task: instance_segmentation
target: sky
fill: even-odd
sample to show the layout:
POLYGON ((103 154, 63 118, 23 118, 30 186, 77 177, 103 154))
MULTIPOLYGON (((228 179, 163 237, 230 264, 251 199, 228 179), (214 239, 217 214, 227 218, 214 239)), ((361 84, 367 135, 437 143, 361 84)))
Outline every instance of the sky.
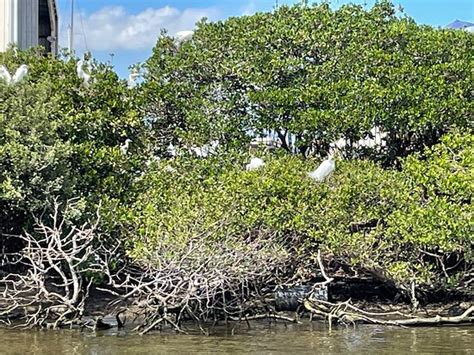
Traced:
MULTIPOLYGON (((231 16, 240 16, 262 11, 272 11, 277 0, 113 0, 75 0, 75 48, 78 55, 89 50, 97 60, 111 63, 121 77, 126 77, 129 66, 147 60, 162 28, 166 28, 171 35, 184 30, 192 30, 196 22, 205 16, 211 21, 222 20, 231 16)), ((474 23, 474 0, 393 0, 394 4, 402 6, 405 12, 419 23, 443 27, 457 19, 474 23)), ((67 47, 67 28, 70 22, 71 0, 57 0, 59 6, 60 26, 60 46, 67 47)), ((347 3, 365 4, 370 8, 376 0, 331 0, 332 7, 337 7, 347 3)), ((295 4, 301 0, 278 0, 279 4, 295 4)))

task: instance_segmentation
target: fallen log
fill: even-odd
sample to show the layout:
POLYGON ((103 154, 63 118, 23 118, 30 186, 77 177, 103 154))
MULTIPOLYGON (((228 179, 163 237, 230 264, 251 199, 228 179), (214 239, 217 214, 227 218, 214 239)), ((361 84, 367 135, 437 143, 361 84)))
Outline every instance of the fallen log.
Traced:
POLYGON ((431 317, 415 317, 408 315, 404 315, 399 312, 387 313, 370 313, 357 308, 348 301, 342 303, 334 304, 317 300, 306 299, 303 303, 306 310, 313 315, 321 316, 328 319, 330 328, 333 320, 344 325, 359 323, 400 326, 405 327, 427 326, 450 325, 454 325, 474 323, 474 306, 472 306, 459 316, 446 317, 438 315, 431 317), (388 319, 386 318, 393 315, 402 315, 408 319, 388 319))
POLYGON ((422 326, 445 325, 456 325, 468 323, 474 323, 474 316, 470 316, 474 313, 474 306, 472 306, 461 315, 450 317, 444 317, 438 315, 434 317, 424 318, 418 318, 399 320, 393 320, 383 321, 374 319, 374 323, 379 324, 393 325, 402 326, 422 326))

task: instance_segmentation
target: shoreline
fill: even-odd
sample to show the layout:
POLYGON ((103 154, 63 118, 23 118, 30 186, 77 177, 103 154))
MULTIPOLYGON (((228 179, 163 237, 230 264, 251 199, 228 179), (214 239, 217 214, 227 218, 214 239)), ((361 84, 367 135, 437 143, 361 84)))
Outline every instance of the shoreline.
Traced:
MULTIPOLYGON (((38 306, 33 306, 35 296, 31 296, 31 306, 12 314, 8 317, 0 316, 0 327, 4 329, 79 329, 93 331, 113 329, 124 329, 141 334, 157 330, 161 331, 168 330, 180 333, 199 332, 204 335, 209 335, 215 327, 225 325, 235 327, 242 323, 250 327, 252 323, 268 322, 266 323, 322 324, 330 329, 335 326, 366 325, 399 326, 406 327, 419 326, 430 327, 460 325, 474 325, 474 303, 469 295, 459 295, 453 298, 422 303, 415 311, 410 303, 378 298, 369 292, 369 297, 361 298, 361 291, 357 290, 354 301, 347 293, 347 288, 338 294, 330 291, 328 300, 317 299, 309 295, 299 298, 296 309, 282 309, 275 300, 266 295, 267 304, 236 317, 229 316, 217 318, 212 322, 202 322, 190 319, 186 319, 176 322, 180 310, 166 310, 152 317, 147 311, 147 304, 137 299, 131 298, 126 301, 109 293, 93 288, 86 299, 83 314, 66 326, 53 327, 55 315, 51 315, 51 321, 39 326, 26 326, 22 321, 21 312, 38 312, 38 306), (152 318, 156 318, 154 323, 150 324, 152 318)), ((286 306, 293 307, 294 299, 289 298, 286 306)), ((8 308, 8 305, 0 304, 0 310, 8 308)), ((338 279, 339 284, 343 281, 338 279)))

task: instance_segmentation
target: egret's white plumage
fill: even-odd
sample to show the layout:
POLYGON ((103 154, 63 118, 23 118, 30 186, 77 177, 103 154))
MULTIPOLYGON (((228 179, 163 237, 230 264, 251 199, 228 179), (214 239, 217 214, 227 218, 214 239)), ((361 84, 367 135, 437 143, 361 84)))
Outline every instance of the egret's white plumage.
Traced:
POLYGON ((0 68, 0 79, 2 80, 8 85, 11 83, 12 79, 12 78, 7 68, 3 65, 1 65, 0 68))
POLYGON ((252 171, 257 170, 263 167, 265 164, 263 160, 259 158, 252 158, 249 164, 246 165, 246 170, 248 171, 252 171))
POLYGON ((137 85, 136 81, 139 76, 139 73, 135 71, 132 71, 129 75, 128 79, 127 84, 128 89, 132 89, 136 87, 137 85))
POLYGON ((128 151, 130 144, 133 141, 130 139, 126 139, 126 141, 120 146, 120 150, 122 154, 122 155, 126 155, 128 152, 128 151))
POLYGON ((84 61, 82 60, 78 60, 76 68, 78 77, 83 81, 83 84, 87 89, 90 85, 90 78, 91 78, 90 74, 86 73, 84 70, 84 61))
POLYGON ((332 155, 330 155, 326 160, 322 162, 318 168, 314 171, 308 174, 309 177, 315 181, 319 182, 323 182, 326 178, 334 172, 336 165, 335 167, 335 162, 332 155))
POLYGON ((192 153, 198 157, 207 157, 207 151, 202 147, 196 147, 194 146, 189 149, 191 153, 192 153))
POLYGON ((167 147, 167 153, 172 157, 176 157, 177 153, 176 149, 173 145, 173 144, 169 143, 171 144, 167 147))
POLYGON ((191 40, 194 34, 194 31, 180 31, 176 33, 175 37, 175 41, 177 44, 181 44, 183 42, 191 40))
POLYGON ((28 73, 28 66, 24 64, 18 68, 13 77, 11 82, 14 84, 16 84, 20 82, 25 78, 28 73))

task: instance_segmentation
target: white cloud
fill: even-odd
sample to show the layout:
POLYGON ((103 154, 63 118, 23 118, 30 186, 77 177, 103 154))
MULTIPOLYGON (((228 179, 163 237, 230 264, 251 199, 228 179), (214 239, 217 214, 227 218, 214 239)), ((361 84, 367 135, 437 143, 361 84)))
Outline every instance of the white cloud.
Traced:
MULTIPOLYGON (((219 11, 216 7, 204 8, 190 8, 182 10, 169 6, 158 8, 149 8, 137 14, 128 13, 124 7, 118 6, 109 6, 89 14, 82 12, 76 15, 75 24, 75 44, 77 50, 106 50, 110 51, 119 50, 138 50, 150 48, 154 46, 162 28, 166 28, 171 35, 179 31, 193 29, 196 22, 205 17, 215 21, 219 16, 219 11)), ((61 33, 61 44, 66 47, 67 39, 67 26, 63 26, 61 33)))
POLYGON ((251 15, 255 14, 257 11, 257 5, 255 0, 248 0, 247 4, 244 6, 242 12, 244 16, 251 15))

